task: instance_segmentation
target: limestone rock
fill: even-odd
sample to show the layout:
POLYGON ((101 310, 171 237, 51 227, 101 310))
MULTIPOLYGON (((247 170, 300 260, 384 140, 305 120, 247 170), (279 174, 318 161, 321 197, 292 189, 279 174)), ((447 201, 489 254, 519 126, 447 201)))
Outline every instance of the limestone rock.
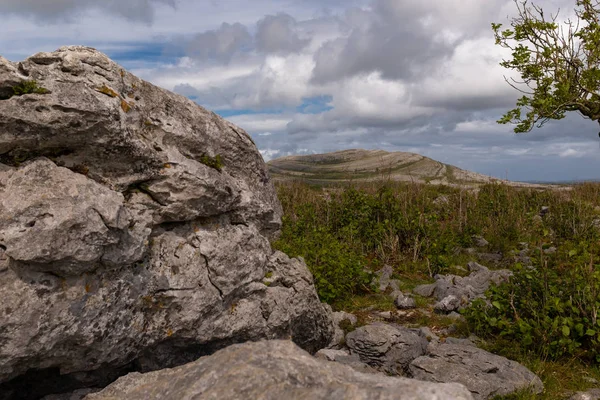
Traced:
POLYGON ((489 244, 489 242, 483 237, 479 235, 473 235, 472 239, 475 246, 480 247, 487 247, 489 244))
POLYGON ((436 275, 434 284, 420 285, 413 289, 414 293, 427 297, 434 297, 438 299, 438 303, 434 306, 436 311, 446 313, 458 310, 465 307, 474 299, 483 297, 486 291, 492 283, 497 284, 508 280, 512 273, 508 270, 500 270, 492 271, 484 266, 474 262, 469 262, 468 267, 471 272, 469 276, 464 277, 453 275, 436 275))
POLYGON ((403 310, 408 309, 412 309, 416 308, 416 303, 414 299, 400 292, 398 292, 395 297, 395 301, 394 301, 397 308, 403 310))
POLYGON ((42 158, 0 175, 0 242, 7 248, 6 253, 16 266, 62 275, 78 275, 92 271, 102 264, 113 267, 131 264, 141 259, 144 253, 144 243, 151 231, 148 220, 134 218, 133 213, 126 208, 124 196, 66 168, 58 167, 48 159, 42 158))
POLYGON ((385 400, 389 399, 424 400, 447 399, 461 400, 472 399, 471 394, 460 384, 434 383, 374 374, 359 373, 347 366, 316 359, 289 342, 281 341, 265 341, 234 345, 191 363, 171 369, 152 372, 146 374, 132 373, 121 378, 100 392, 88 395, 85 400, 108 400, 125 399, 132 400, 173 399, 185 400, 202 398, 209 399, 264 399, 365 400, 370 399, 385 400))
POLYGON ((390 265, 386 265, 376 272, 375 275, 376 283, 379 289, 379 291, 384 292, 388 287, 390 285, 391 277, 393 273, 393 269, 390 265))
POLYGON ((350 313, 341 311, 339 312, 333 312, 332 316, 334 328, 334 334, 332 339, 328 347, 331 348, 338 348, 345 343, 345 331, 342 325, 349 325, 349 327, 353 327, 357 322, 357 317, 350 313))
POLYGON ((436 382, 457 382, 466 386, 471 392, 476 400, 483 399, 489 399, 497 395, 507 395, 521 389, 530 387, 536 393, 542 393, 543 385, 540 379, 525 367, 515 362, 500 356, 492 354, 471 345, 463 344, 440 344, 430 346, 427 355, 414 359, 410 364, 409 369, 411 376, 420 380, 436 382))
POLYGON ((346 335, 346 343, 352 354, 359 355, 361 361, 378 369, 389 374, 396 375, 403 375, 410 362, 416 358, 425 354, 428 343, 427 339, 421 335, 418 331, 407 328, 401 326, 381 323, 375 323, 367 326, 360 327, 346 335))
POLYGON ((137 78, 94 49, 72 45, 50 53, 39 53, 17 64, 0 57, 0 293, 0 391, 5 397, 38 398, 48 394, 104 385, 131 370, 149 371, 182 364, 238 341, 289 338, 311 353, 329 344, 333 334, 331 311, 319 302, 311 275, 303 262, 272 251, 268 239, 278 234, 282 210, 260 154, 246 132, 193 102, 137 78), (11 97, 13 85, 32 80, 44 91, 11 97))

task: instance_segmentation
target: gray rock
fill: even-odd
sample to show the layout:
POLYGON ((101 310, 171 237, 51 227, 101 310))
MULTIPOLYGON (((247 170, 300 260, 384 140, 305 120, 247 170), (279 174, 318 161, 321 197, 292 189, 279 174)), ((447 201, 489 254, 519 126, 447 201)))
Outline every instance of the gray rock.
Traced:
POLYGON ((389 283, 389 286, 393 292, 398 291, 400 291, 400 286, 401 282, 399 280, 395 279, 391 279, 389 283))
POLYGON ((429 327, 420 327, 419 330, 420 335, 424 337, 428 342, 438 343, 440 340, 439 336, 434 333, 429 327))
POLYGON ((596 388, 583 392, 578 392, 569 398, 569 400, 600 400, 600 388, 596 388))
POLYGON ((416 308, 416 304, 415 300, 411 297, 409 297, 400 292, 400 293, 396 295, 395 301, 394 301, 397 308, 402 310, 407 309, 412 309, 416 308))
POLYGON ((136 400, 169 399, 187 400, 196 399, 276 399, 371 400, 391 400, 400 397, 407 400, 473 399, 466 387, 456 383, 440 384, 374 374, 360 373, 346 366, 317 359, 288 342, 278 341, 267 341, 234 345, 191 363, 174 368, 145 374, 133 373, 123 377, 100 392, 88 395, 85 400, 108 400, 121 399, 136 400))
POLYGON ((555 254, 557 250, 557 248, 553 246, 550 247, 545 249, 544 248, 543 252, 548 255, 551 254, 555 254))
POLYGON ((357 317, 353 314, 347 312, 341 311, 337 312, 333 312, 332 314, 332 318, 335 325, 338 325, 342 323, 342 321, 346 321, 352 325, 356 325, 358 321, 357 317))
POLYGON ((434 284, 426 284, 420 285, 416 287, 413 289, 413 293, 417 294, 423 297, 432 297, 436 288, 436 283, 432 283, 434 284))
POLYGON ((513 361, 487 352, 471 345, 457 344, 440 344, 429 347, 429 354, 415 359, 410 364, 409 369, 411 376, 420 380, 438 382, 456 382, 461 383, 469 389, 475 399, 488 399, 498 395, 507 395, 521 389, 530 387, 536 393, 542 393, 543 385, 540 379, 525 367, 513 361))
POLYGON ((490 244, 489 243, 486 239, 479 235, 473 235, 472 238, 474 244, 478 247, 486 247, 490 244))
POLYGON ((317 358, 329 361, 336 362, 346 365, 350 367, 359 372, 370 373, 378 373, 378 371, 370 366, 366 364, 361 361, 359 356, 355 354, 351 354, 347 349, 323 349, 318 351, 315 355, 317 358))
POLYGON ((424 354, 428 343, 426 339, 420 335, 419 331, 395 325, 380 323, 375 323, 367 326, 360 327, 346 336, 346 343, 352 354, 357 354, 362 362, 389 374, 398 375, 403 375, 409 363, 414 359, 424 354))
POLYGON ((330 311, 319 302, 310 273, 303 262, 272 251, 268 239, 276 237, 281 224, 281 209, 263 159, 247 133, 189 100, 137 78, 94 49, 72 45, 51 53, 41 53, 17 64, 0 57, 0 94, 12 93, 12 85, 32 79, 48 91, 44 94, 27 94, 0 101, 0 362, 0 392, 9 396, 38 397, 62 391, 62 383, 69 382, 71 388, 104 385, 133 365, 144 371, 179 365, 235 342, 288 337, 312 353, 327 345, 334 334, 330 311), (30 380, 36 385, 19 384, 30 380))
POLYGON ((344 323, 352 326, 356 325, 357 321, 357 317, 350 313, 341 311, 339 312, 333 312, 332 316, 334 328, 334 333, 332 339, 327 347, 335 349, 340 347, 345 344, 345 332, 341 325, 344 323))
POLYGON ((338 349, 322 349, 313 355, 317 358, 318 358, 329 361, 336 361, 336 358, 346 357, 350 357, 350 354, 348 350, 338 349))
POLYGON ((393 272, 393 268, 389 265, 385 265, 385 266, 376 272, 375 275, 376 283, 379 289, 379 291, 384 292, 388 287, 390 283, 393 272))
POLYGON ((467 266, 471 272, 470 275, 463 277, 455 275, 436 275, 436 283, 416 287, 413 292, 426 297, 434 297, 439 301, 434 307, 437 312, 442 312, 446 313, 458 310, 466 306, 475 299, 483 297, 490 284, 498 284, 509 279, 512 273, 508 270, 500 270, 492 271, 482 265, 475 262, 469 262, 467 266))
POLYGON ((45 157, 19 168, 0 174, 0 241, 6 248, 6 253, 15 268, 47 272, 62 276, 77 275, 92 271, 102 266, 115 267, 131 264, 141 259, 145 251, 144 243, 151 232, 149 218, 134 218, 134 212, 127 209, 123 195, 69 170, 56 165, 45 157))
POLYGON ((434 199, 433 204, 440 206, 448 205, 449 203, 449 199, 448 197, 444 195, 441 195, 434 199))
POLYGON ((377 312, 375 315, 381 318, 386 320, 390 320, 392 317, 392 312, 390 311, 383 311, 381 312, 377 312))
POLYGON ((464 305, 464 298, 460 299, 454 295, 448 295, 434 305, 434 310, 439 313, 448 313, 452 311, 458 310, 460 307, 464 305))
POLYGON ((457 320, 461 320, 465 318, 460 314, 454 311, 451 311, 447 316, 452 319, 457 320))

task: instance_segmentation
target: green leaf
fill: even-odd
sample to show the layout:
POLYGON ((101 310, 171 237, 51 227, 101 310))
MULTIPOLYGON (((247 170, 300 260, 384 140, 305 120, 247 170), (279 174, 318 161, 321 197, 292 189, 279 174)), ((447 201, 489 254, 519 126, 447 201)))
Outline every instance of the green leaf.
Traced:
POLYGON ((570 335, 570 328, 567 326, 563 326, 562 329, 562 334, 567 337, 568 336, 570 335))
POLYGON ((493 300, 492 305, 499 310, 502 310, 502 306, 498 301, 494 301, 493 300))
POLYGON ((589 329, 586 331, 586 335, 589 336, 594 336, 596 333, 596 331, 592 329, 589 329))
POLYGON ((570 257, 574 257, 573 256, 577 255, 577 251, 573 249, 572 251, 571 249, 568 253, 569 258, 570 257))

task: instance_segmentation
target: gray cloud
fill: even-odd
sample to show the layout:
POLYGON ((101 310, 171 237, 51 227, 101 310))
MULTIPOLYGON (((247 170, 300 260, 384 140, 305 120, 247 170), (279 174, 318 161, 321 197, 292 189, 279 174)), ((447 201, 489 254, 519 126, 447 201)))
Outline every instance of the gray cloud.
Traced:
POLYGON ((253 46, 252 37, 245 26, 239 23, 229 24, 224 22, 218 29, 212 30, 197 34, 188 41, 185 47, 186 52, 189 56, 202 59, 214 59, 227 62, 232 58, 234 54, 244 49, 249 49, 253 46))
POLYGON ((431 31, 425 30, 419 19, 426 17, 426 10, 409 6, 407 2, 396 1, 394 10, 390 10, 388 2, 379 1, 371 11, 359 10, 352 10, 347 13, 347 21, 351 28, 351 33, 346 37, 335 39, 324 44, 315 56, 316 65, 313 74, 314 81, 321 83, 336 80, 342 77, 377 71, 381 72, 384 78, 405 80, 431 73, 441 61, 452 54, 454 47, 442 42, 436 41, 431 31), (405 6, 399 10, 397 4, 405 6))
POLYGON ((162 4, 174 7, 176 6, 176 0, 129 0, 125 1, 117 0, 104 0, 100 1, 92 0, 0 0, 0 14, 11 14, 31 16, 41 21, 52 22, 71 19, 78 13, 87 9, 100 9, 125 18, 148 23, 152 21, 155 13, 154 6, 158 4, 162 4))
POLYGON ((266 53, 289 53, 299 51, 305 47, 310 41, 309 39, 301 39, 298 33, 296 20, 288 14, 281 14, 266 16, 257 23, 257 31, 255 37, 257 50, 266 53))

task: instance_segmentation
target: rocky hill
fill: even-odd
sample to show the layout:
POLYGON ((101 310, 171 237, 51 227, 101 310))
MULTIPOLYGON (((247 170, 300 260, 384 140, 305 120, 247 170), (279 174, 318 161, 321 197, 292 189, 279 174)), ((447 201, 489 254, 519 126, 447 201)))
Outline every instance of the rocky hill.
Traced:
MULTIPOLYGON (((389 152, 381 150, 370 150, 352 149, 330 153, 300 156, 289 156, 272 160, 267 164, 272 178, 277 181, 283 181, 296 179, 319 184, 353 181, 367 181, 385 179, 410 182, 455 185, 475 185, 493 182, 499 180, 485 175, 461 169, 418 154, 406 152, 389 152)), ((522 185, 521 183, 511 182, 511 184, 522 185)))

